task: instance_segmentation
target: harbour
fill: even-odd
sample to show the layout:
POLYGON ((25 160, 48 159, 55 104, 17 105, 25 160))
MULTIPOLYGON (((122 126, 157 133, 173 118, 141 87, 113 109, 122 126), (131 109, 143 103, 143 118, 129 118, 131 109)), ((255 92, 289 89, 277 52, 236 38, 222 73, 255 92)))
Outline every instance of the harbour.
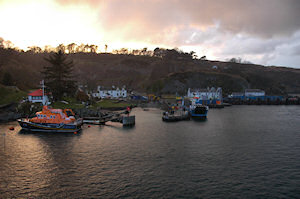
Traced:
POLYGON ((300 31, 300 1, 245 1, 213 1, 199 0, 183 1, 157 0, 153 1, 119 0, 110 1, 54 0, 40 1, 0 0, 1 29, 0 34, 0 198, 64 198, 144 199, 245 198, 300 198, 300 31))
POLYGON ((15 122, 0 125, 1 138, 0 157, 1 165, 0 194, 2 198, 26 197, 37 198, 49 197, 54 198, 167 198, 221 198, 225 196, 232 198, 280 198, 284 197, 295 198, 299 196, 298 186, 299 182, 300 163, 298 157, 300 150, 299 124, 300 112, 298 106, 241 106, 228 107, 221 109, 210 109, 206 122, 193 120, 174 123, 166 123, 161 120, 162 110, 150 107, 146 112, 141 108, 134 108, 131 114, 136 115, 136 124, 130 128, 124 128, 121 123, 109 122, 104 125, 91 125, 83 124, 81 132, 77 134, 63 133, 36 133, 20 132, 20 126, 15 122), (12 132, 7 129, 11 126, 15 127, 12 132), (5 146, 1 145, 5 136, 5 146))

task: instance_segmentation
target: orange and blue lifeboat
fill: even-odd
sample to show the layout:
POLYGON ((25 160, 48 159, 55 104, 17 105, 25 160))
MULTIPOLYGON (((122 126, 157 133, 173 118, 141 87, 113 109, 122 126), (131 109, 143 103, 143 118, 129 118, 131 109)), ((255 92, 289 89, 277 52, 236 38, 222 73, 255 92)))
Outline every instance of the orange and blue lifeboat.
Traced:
POLYGON ((42 111, 36 113, 36 117, 34 117, 30 119, 19 119, 18 121, 22 129, 30 131, 51 132, 76 132, 80 130, 83 123, 82 124, 82 119, 77 119, 76 120, 75 115, 71 109, 52 109, 47 106, 44 106, 42 111))

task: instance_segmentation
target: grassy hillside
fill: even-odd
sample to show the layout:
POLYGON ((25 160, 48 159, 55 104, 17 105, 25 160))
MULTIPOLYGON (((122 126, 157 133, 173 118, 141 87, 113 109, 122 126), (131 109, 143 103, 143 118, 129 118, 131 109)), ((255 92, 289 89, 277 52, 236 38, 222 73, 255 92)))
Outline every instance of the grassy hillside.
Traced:
POLYGON ((0 84, 0 106, 3 105, 12 103, 20 101, 22 98, 27 96, 27 93, 23 91, 18 90, 15 88, 11 87, 7 87, 0 84))
MULTIPOLYGON (((163 94, 163 93, 186 92, 188 87, 195 88, 215 87, 221 86, 226 93, 242 91, 246 88, 257 88, 264 89, 269 94, 300 93, 300 70, 296 69, 281 67, 265 67, 260 65, 235 63, 214 61, 207 61, 188 59, 179 59, 180 57, 165 58, 145 56, 123 55, 118 55, 105 53, 101 54, 89 53, 76 53, 67 55, 69 59, 73 59, 75 66, 75 76, 78 84, 86 84, 92 89, 98 85, 109 86, 113 85, 118 86, 126 85, 127 88, 143 92, 163 94), (217 66, 217 69, 213 69, 212 66, 217 66)), ((8 72, 12 76, 14 84, 23 90, 38 87, 42 77, 40 72, 44 66, 48 64, 44 58, 49 56, 49 53, 39 53, 19 52, 12 50, 0 49, 0 82, 3 78, 3 74, 8 72)))

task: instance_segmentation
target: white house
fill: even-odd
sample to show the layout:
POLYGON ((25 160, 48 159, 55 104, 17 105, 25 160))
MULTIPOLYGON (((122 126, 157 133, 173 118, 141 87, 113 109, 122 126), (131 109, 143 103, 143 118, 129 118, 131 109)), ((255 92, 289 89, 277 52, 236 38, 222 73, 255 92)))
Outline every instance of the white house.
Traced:
POLYGON ((252 97, 265 96, 265 91, 258 89, 245 89, 245 96, 248 97, 252 97))
POLYGON ((114 86, 110 89, 105 89, 104 87, 98 86, 97 88, 97 92, 93 93, 92 94, 93 97, 104 98, 126 98, 127 96, 127 91, 124 86, 122 89, 116 88, 114 86))
POLYGON ((210 88, 209 87, 206 89, 193 89, 189 88, 188 91, 187 96, 188 98, 192 98, 196 97, 200 99, 201 100, 210 100, 215 99, 222 100, 222 88, 218 87, 220 88, 215 89, 214 87, 210 88))
POLYGON ((239 97, 243 97, 244 95, 244 93, 242 92, 233 92, 232 94, 228 95, 228 97, 233 98, 239 97))
POLYGON ((39 90, 36 90, 28 94, 28 98, 29 102, 36 103, 36 102, 46 104, 48 105, 51 104, 48 97, 46 93, 45 93, 43 97, 43 90, 41 89, 37 89, 39 90))

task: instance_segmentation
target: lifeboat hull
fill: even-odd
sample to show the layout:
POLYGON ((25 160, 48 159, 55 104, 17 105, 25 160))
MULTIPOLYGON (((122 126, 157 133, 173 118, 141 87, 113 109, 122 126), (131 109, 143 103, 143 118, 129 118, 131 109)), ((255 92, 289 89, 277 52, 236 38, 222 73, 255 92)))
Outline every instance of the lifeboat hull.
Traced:
POLYGON ((27 131, 42 132, 62 132, 60 133, 67 132, 76 132, 80 130, 81 130, 82 122, 82 120, 78 120, 73 123, 64 124, 46 123, 34 123, 27 120, 25 120, 19 119, 18 122, 22 129, 27 131))

